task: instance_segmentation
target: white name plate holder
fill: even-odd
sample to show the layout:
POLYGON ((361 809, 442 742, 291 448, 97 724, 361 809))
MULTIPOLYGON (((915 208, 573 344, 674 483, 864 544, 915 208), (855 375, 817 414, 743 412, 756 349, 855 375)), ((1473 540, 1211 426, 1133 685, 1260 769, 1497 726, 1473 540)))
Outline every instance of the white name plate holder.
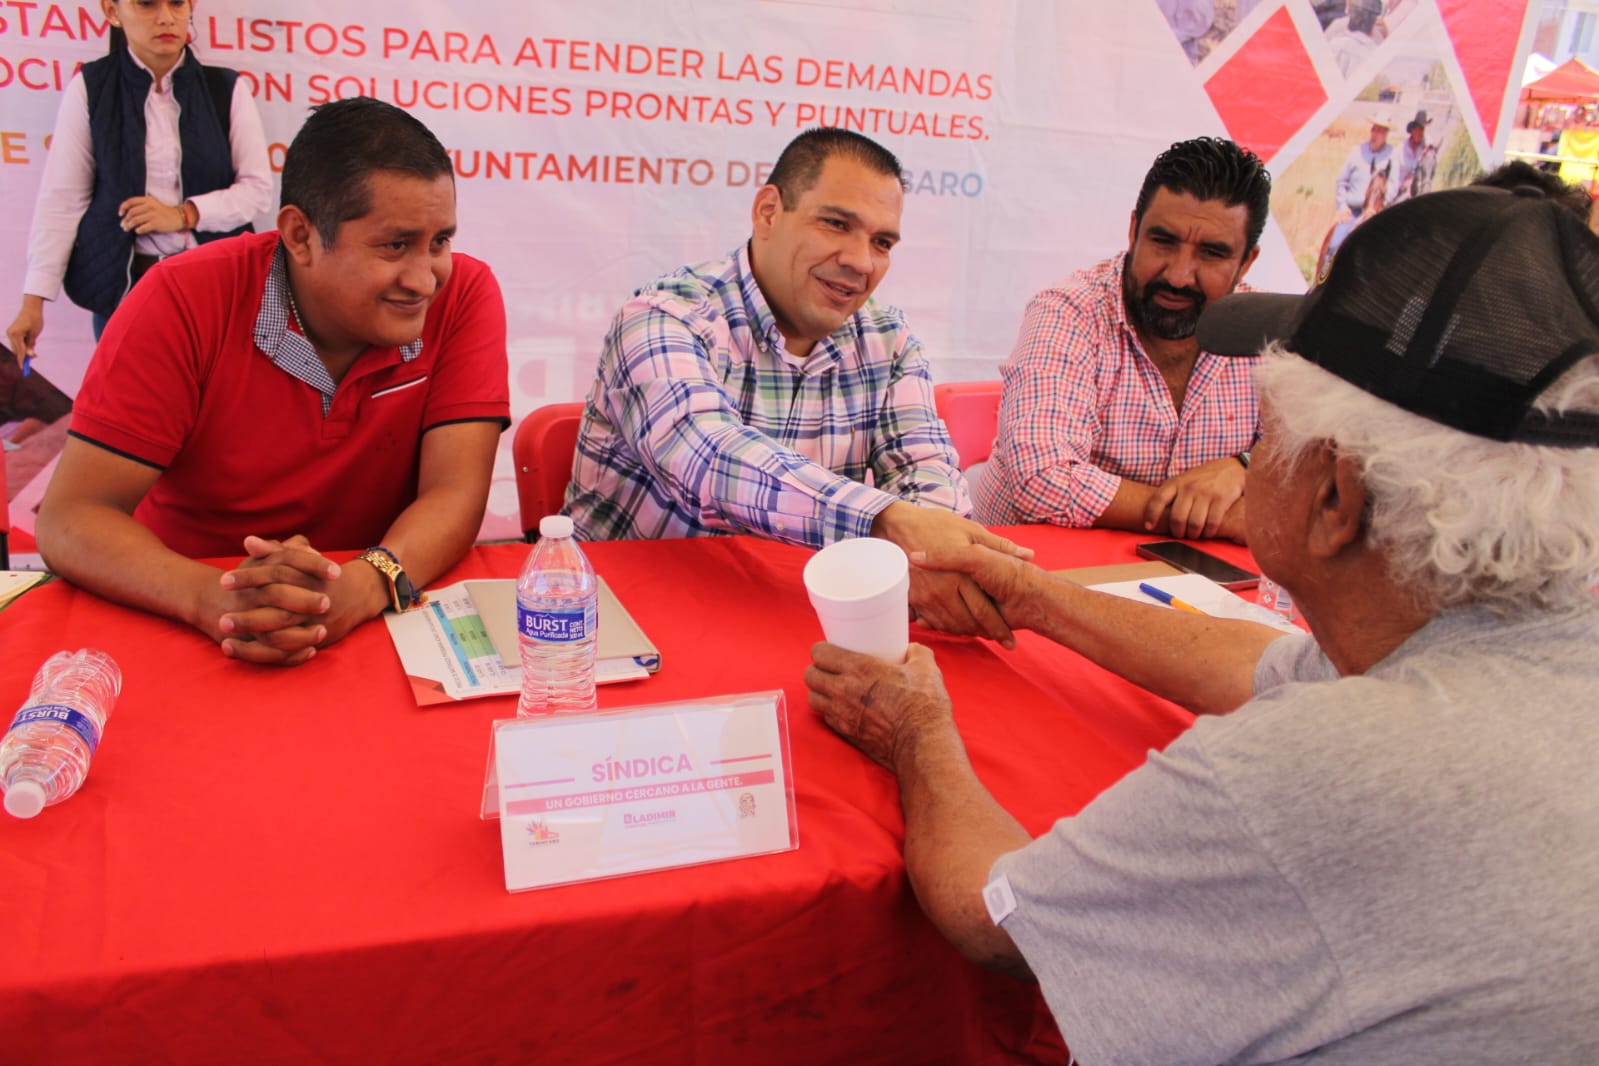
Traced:
POLYGON ((499 819, 507 891, 516 891, 791 850, 799 845, 784 695, 774 691, 624 708, 582 715, 554 715, 494 722, 482 814, 499 819))

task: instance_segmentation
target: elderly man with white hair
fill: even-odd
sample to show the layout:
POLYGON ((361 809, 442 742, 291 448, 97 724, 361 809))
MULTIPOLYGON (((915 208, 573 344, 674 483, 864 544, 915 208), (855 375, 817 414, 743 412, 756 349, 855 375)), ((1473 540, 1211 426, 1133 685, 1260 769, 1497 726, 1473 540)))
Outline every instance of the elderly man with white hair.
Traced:
POLYGON ((917 645, 899 666, 818 644, 806 678, 813 706, 835 729, 900 778, 909 877, 928 916, 972 959, 1037 978, 1077 1062, 1599 1063, 1599 596, 1599 241, 1567 211, 1531 191, 1467 189, 1421 196, 1382 213, 1349 237, 1326 284, 1302 298, 1242 293, 1214 303, 1199 326, 1206 350, 1237 355, 1268 349, 1260 375, 1265 433, 1249 469, 1249 542, 1262 570, 1291 590, 1312 631, 1306 637, 1114 599, 1073 585, 1016 559, 977 548, 918 561, 973 575, 1013 626, 1036 630, 1201 715, 1194 727, 1083 810, 1035 841, 990 797, 967 761, 931 651, 917 645))

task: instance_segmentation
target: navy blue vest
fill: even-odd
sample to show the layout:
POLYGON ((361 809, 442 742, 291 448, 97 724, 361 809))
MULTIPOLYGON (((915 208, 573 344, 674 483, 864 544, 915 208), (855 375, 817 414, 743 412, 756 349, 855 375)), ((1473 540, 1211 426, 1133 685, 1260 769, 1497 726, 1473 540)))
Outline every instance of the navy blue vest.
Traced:
MULTIPOLYGON (((95 174, 90 202, 81 219, 64 278, 64 290, 75 304, 108 317, 128 290, 135 235, 121 229, 118 208, 125 199, 146 193, 144 108, 153 80, 125 48, 83 66, 95 174)), ((228 135, 208 86, 207 71, 187 49, 185 59, 172 73, 173 89, 180 109, 179 132, 182 154, 180 173, 185 199, 231 186, 235 180, 228 135)), ((224 78, 230 99, 237 72, 213 67, 210 76, 224 78)), ((195 232, 196 239, 203 242, 244 232, 248 226, 229 232, 195 232)))

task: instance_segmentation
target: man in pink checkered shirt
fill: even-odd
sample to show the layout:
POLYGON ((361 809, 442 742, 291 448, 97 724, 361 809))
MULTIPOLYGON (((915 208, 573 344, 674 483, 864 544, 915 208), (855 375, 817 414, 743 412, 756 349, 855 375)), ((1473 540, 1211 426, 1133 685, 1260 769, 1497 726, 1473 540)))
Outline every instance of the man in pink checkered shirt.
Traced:
POLYGON ((1270 176, 1257 156, 1231 142, 1207 137, 1177 143, 1158 157, 1145 179, 1129 224, 1129 250, 1033 297, 1014 350, 1003 369, 1004 385, 995 451, 974 489, 977 518, 988 524, 1046 523, 1128 529, 1178 537, 1222 537, 1244 541, 1244 473, 1259 426, 1252 359, 1225 359, 1200 351, 1193 331, 1206 304, 1236 289, 1256 257, 1269 206, 1270 176))

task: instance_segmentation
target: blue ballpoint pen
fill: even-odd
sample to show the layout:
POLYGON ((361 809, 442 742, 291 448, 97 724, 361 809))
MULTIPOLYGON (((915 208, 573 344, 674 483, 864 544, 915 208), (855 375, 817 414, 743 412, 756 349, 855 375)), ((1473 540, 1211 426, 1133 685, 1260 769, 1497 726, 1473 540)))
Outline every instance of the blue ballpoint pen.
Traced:
POLYGON ((1205 614, 1200 609, 1147 582, 1140 582, 1139 587, 1140 591, 1158 601, 1167 604, 1176 609, 1198 614, 1205 614))

